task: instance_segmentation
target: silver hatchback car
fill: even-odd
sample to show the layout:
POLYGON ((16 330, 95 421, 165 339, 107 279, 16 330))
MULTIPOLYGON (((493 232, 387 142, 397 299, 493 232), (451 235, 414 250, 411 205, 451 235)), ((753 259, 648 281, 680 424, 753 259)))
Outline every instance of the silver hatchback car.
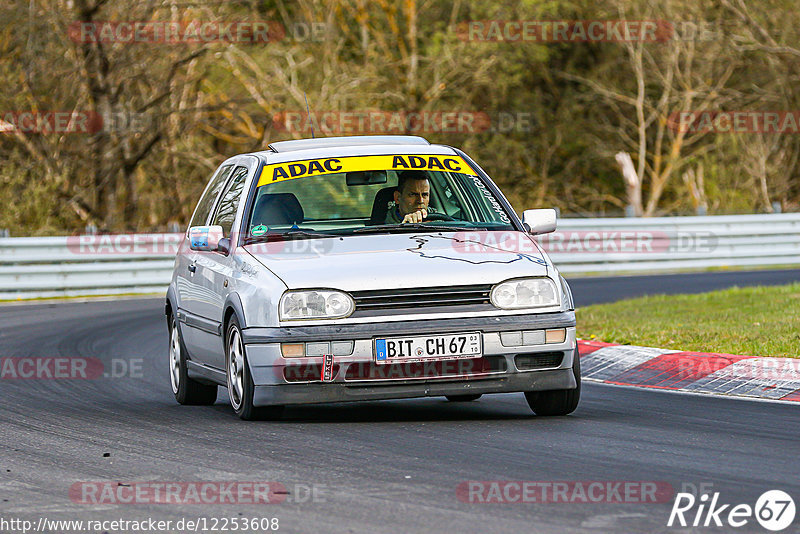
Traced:
POLYGON ((276 418, 285 405, 441 396, 453 401, 471 401, 490 393, 522 392, 537 415, 564 415, 576 410, 580 393, 580 365, 577 351, 574 306, 569 286, 532 236, 556 230, 555 210, 526 210, 521 221, 488 175, 463 151, 410 136, 356 136, 275 142, 265 151, 231 157, 215 171, 198 203, 177 256, 166 299, 171 387, 180 404, 214 404, 219 386, 226 386, 233 409, 242 419, 276 418))

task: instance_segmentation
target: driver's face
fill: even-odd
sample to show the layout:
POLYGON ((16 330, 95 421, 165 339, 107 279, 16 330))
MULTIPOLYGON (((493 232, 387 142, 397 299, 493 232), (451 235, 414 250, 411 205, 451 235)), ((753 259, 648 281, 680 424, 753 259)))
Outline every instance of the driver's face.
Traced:
POLYGON ((394 192, 395 201, 398 205, 401 216, 423 209, 427 210, 428 208, 430 193, 430 188, 428 180, 410 180, 406 183, 403 192, 394 192))

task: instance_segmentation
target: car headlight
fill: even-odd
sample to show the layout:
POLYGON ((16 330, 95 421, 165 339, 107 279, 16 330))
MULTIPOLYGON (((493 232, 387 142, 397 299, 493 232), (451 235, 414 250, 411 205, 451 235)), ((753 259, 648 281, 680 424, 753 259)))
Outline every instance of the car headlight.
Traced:
POLYGON ((529 278, 510 280, 496 285, 491 292, 490 299, 493 305, 502 309, 517 309, 547 307, 559 305, 559 293, 553 280, 549 278, 529 278))
POLYGON ((279 306, 279 315, 281 320, 341 318, 348 316, 355 310, 355 304, 352 298, 344 292, 331 290, 306 290, 304 291, 290 291, 283 294, 279 306))

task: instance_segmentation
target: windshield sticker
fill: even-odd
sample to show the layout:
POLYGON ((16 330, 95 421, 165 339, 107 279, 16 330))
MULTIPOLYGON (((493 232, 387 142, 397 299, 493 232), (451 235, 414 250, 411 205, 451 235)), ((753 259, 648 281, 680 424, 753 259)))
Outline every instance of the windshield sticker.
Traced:
POLYGON ((258 225, 254 227, 253 227, 251 231, 251 235, 254 236, 260 236, 266 234, 269 230, 267 226, 263 225, 258 225))
POLYGON ((488 190, 479 177, 474 176, 473 179, 474 184, 481 192, 494 211, 505 224, 510 224, 510 219, 492 193, 488 190))
POLYGON ((472 176, 477 176, 470 166, 459 156, 430 155, 383 155, 381 156, 360 156, 306 160, 267 165, 263 169, 258 182, 259 187, 267 184, 299 178, 333 173, 384 170, 392 170, 399 171, 408 169, 432 171, 455 172, 472 176))

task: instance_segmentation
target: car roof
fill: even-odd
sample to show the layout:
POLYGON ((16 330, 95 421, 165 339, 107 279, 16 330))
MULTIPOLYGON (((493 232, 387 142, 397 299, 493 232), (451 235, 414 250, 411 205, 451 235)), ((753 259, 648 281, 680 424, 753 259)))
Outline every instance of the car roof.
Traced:
POLYGON ((344 157, 349 156, 407 154, 456 155, 455 149, 442 145, 432 145, 426 139, 416 136, 386 135, 382 136, 363 136, 329 137, 274 142, 269 145, 269 150, 250 153, 263 160, 265 164, 270 164, 330 157, 344 157))

